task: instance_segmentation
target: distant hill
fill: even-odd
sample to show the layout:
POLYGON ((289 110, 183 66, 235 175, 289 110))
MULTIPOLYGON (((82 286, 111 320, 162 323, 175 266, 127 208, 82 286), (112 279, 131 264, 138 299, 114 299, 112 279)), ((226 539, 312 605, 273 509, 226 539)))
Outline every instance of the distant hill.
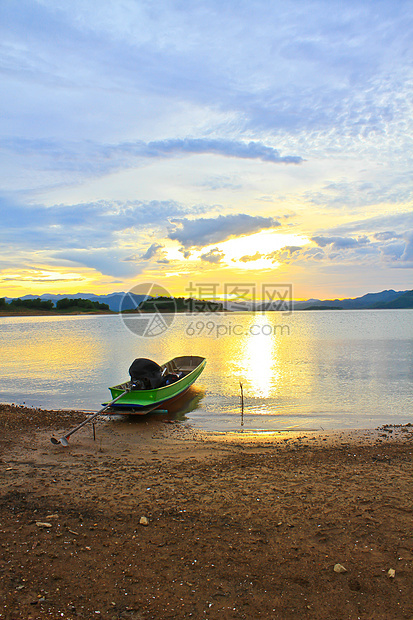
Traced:
POLYGON ((413 308, 413 289, 405 292, 398 297, 393 300, 386 303, 382 303, 378 302, 372 305, 371 308, 384 309, 409 309, 413 308))
MULTIPOLYGON (((346 310, 353 309, 384 309, 413 308, 413 290, 401 291, 395 291, 391 289, 375 293, 368 293, 360 297, 354 298, 329 300, 309 299, 305 301, 295 301, 293 306, 294 310, 313 310, 342 309, 346 310)), ((108 304, 111 311, 116 312, 123 310, 135 310, 140 303, 148 298, 148 296, 121 292, 113 292, 115 293, 104 295, 98 295, 91 293, 63 294, 57 294, 28 295, 21 297, 22 300, 31 299, 51 300, 55 303, 61 299, 69 297, 72 299, 88 299, 95 302, 108 304)), ((262 302, 255 304, 255 310, 262 310, 263 306, 262 302)), ((5 298, 7 303, 11 302, 13 298, 5 298)), ((254 309, 253 303, 248 309, 254 309)), ((283 306, 279 309, 283 311, 283 306)))
POLYGON ((301 311, 314 310, 340 310, 343 308, 338 306, 310 305, 312 306, 308 306, 300 308, 301 311))
POLYGON ((326 300, 321 300, 313 299, 305 301, 299 301, 294 303, 294 310, 309 309, 315 305, 319 309, 326 306, 332 308, 334 307, 342 309, 360 309, 389 307, 385 305, 396 300, 409 291, 395 291, 391 289, 379 292, 380 293, 369 293, 357 298, 326 300))

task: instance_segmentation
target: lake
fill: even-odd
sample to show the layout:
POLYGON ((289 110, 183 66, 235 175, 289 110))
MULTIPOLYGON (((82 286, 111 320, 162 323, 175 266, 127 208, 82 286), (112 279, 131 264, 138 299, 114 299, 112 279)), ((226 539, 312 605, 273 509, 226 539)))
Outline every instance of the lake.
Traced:
POLYGON ((128 367, 136 357, 152 358, 160 364, 178 355, 199 355, 207 358, 207 366, 175 416, 199 429, 224 431, 244 429, 261 431, 372 428, 385 424, 402 424, 413 422, 413 310, 356 310, 352 311, 306 311, 284 315, 280 313, 235 313, 168 316, 169 328, 158 336, 142 337, 130 330, 120 315, 17 317, 0 317, 0 344, 1 358, 0 401, 49 409, 54 408, 96 410, 111 396, 107 387, 128 379, 128 367), (242 420, 240 402, 240 381, 244 391, 244 414, 242 420))

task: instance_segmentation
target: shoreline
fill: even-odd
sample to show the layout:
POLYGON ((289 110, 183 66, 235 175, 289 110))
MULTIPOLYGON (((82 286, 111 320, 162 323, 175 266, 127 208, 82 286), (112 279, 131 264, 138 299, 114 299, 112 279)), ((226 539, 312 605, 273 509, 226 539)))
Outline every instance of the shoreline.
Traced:
MULTIPOLYGON (((382 432, 395 433, 395 435, 413 432, 413 422, 407 422, 402 424, 386 423, 376 427, 320 429, 251 429, 241 426, 235 430, 207 430, 193 427, 190 420, 183 421, 174 418, 172 414, 159 416, 155 412, 148 415, 126 414, 116 410, 110 410, 97 418, 101 422, 118 421, 122 419, 127 420, 133 424, 147 424, 152 425, 165 424, 176 424, 198 435, 204 436, 218 442, 225 441, 229 442, 240 441, 258 440, 262 443, 276 441, 281 437, 291 439, 322 438, 332 444, 338 437, 346 436, 353 441, 359 443, 365 442, 372 443, 382 432)), ((32 421, 35 420, 39 427, 48 425, 51 420, 68 420, 72 419, 75 424, 96 413, 96 410, 76 409, 72 407, 53 409, 46 409, 42 407, 33 405, 0 402, 0 428, 1 430, 2 417, 13 416, 17 417, 23 425, 33 426, 32 421)))
MULTIPOLYGON (((29 309, 21 312, 16 312, 0 311, 0 317, 17 317, 21 316, 26 317, 31 316, 35 317, 40 316, 75 316, 80 315, 84 316, 91 315, 105 315, 109 316, 118 315, 129 315, 136 312, 131 310, 119 311, 95 311, 83 312, 79 311, 73 312, 41 311, 30 311, 29 309)), ((308 312, 313 311, 317 312, 324 311, 329 312, 335 310, 340 310, 344 312, 363 311, 373 311, 382 310, 386 311, 401 310, 413 310, 410 307, 390 308, 309 308, 300 308, 294 309, 294 313, 299 312, 308 312)), ((214 312, 215 315, 224 314, 230 314, 230 315, 251 313, 262 314, 263 310, 256 310, 238 311, 234 312, 230 310, 223 310, 218 312, 214 312)), ((193 312, 189 313, 183 310, 177 310, 174 312, 166 312, 158 311, 162 314, 186 314, 203 315, 202 311, 193 312)), ((138 314, 154 314, 151 311, 141 310, 138 314)), ((274 313, 281 312, 276 310, 272 311, 266 311, 266 313, 270 312, 274 313)))
POLYGON ((0 317, 18 317, 20 316, 25 317, 34 316, 32 317, 45 316, 75 316, 80 315, 84 316, 89 315, 109 315, 107 316, 115 315, 120 313, 113 311, 95 311, 83 312, 79 311, 73 312, 43 311, 30 311, 30 308, 21 312, 16 312, 0 311, 0 317))
POLYGON ((196 431, 188 424, 151 420, 102 420, 96 427, 96 441, 88 425, 71 438, 68 449, 50 442, 50 436, 61 436, 85 418, 84 413, 40 410, 0 405, 0 519, 3 543, 0 561, 1 620, 8 620, 64 617, 68 620, 97 617, 120 620, 207 618, 211 620, 260 618, 270 620, 323 619, 386 620, 413 617, 413 505, 413 426, 399 427, 386 426, 376 430, 265 435, 208 433, 196 431), (335 565, 344 565, 345 572, 336 572, 335 565))

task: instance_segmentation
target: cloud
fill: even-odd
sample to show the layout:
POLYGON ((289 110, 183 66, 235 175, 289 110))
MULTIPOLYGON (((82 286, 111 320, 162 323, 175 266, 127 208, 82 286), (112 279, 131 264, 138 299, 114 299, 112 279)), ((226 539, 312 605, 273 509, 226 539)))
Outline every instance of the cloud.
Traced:
POLYGON ((186 214, 189 210, 171 201, 128 202, 114 201, 102 201, 71 205, 56 205, 49 207, 39 204, 31 206, 17 203, 4 195, 0 200, 0 216, 2 223, 0 230, 0 243, 8 253, 13 252, 16 262, 18 253, 30 251, 42 251, 43 255, 48 254, 49 258, 73 262, 96 269, 100 272, 117 278, 126 277, 140 273, 144 264, 153 257, 163 264, 168 262, 162 254, 162 246, 155 242, 141 257, 128 255, 119 244, 119 236, 131 234, 139 245, 139 235, 153 229, 158 230, 164 228, 169 216, 186 214))
POLYGON ((378 240, 381 241, 387 241, 393 239, 397 239, 402 237, 402 235, 397 233, 393 231, 382 231, 384 232, 374 233, 373 237, 378 240))
POLYGON ((234 191, 242 189, 242 185, 239 178, 233 178, 228 176, 220 175, 216 175, 214 176, 210 176, 198 185, 199 186, 210 191, 225 190, 230 190, 234 191))
POLYGON ((172 221, 174 226, 169 231, 168 235, 170 239, 179 241, 185 248, 192 247, 200 247, 220 242, 230 238, 254 233, 264 229, 274 228, 280 226, 279 222, 271 217, 252 216, 245 214, 239 214, 235 215, 221 215, 216 218, 201 218, 194 220, 190 220, 186 218, 172 221))
POLYGON ((302 246, 285 246, 280 249, 264 256, 267 259, 271 259, 277 262, 282 262, 286 263, 290 262, 292 255, 296 253, 302 252, 302 246))
MULTIPOLYGON (((73 282, 83 282, 85 278, 79 277, 63 277, 51 278, 49 277, 37 278, 29 276, 19 276, 19 282, 42 283, 42 284, 57 283, 61 283, 63 284, 73 282)), ((17 282, 15 277, 0 277, 0 282, 17 282)))
POLYGON ((311 261, 320 261, 326 264, 343 265, 349 265, 355 268, 363 264, 380 268, 384 266, 396 268, 413 268, 413 230, 402 234, 394 233, 372 234, 370 238, 365 235, 356 238, 352 237, 330 236, 314 236, 311 240, 318 247, 313 247, 309 244, 301 247, 287 246, 265 257, 285 264, 298 263, 304 266, 311 261))
MULTIPOLYGON (((227 157, 234 157, 244 159, 258 159, 262 161, 274 163, 289 163, 298 164, 304 161, 300 156, 281 156, 278 150, 258 142, 251 141, 247 143, 242 141, 217 139, 204 139, 174 139, 148 143, 144 149, 146 155, 156 157, 177 154, 202 154, 206 153, 219 155, 227 157)), ((122 146, 119 148, 126 148, 127 144, 122 146)), ((135 148, 132 143, 131 148, 135 148)))
POLYGON ((384 262, 395 264, 396 263, 400 263, 405 250, 406 244, 403 240, 397 241, 392 240, 391 242, 379 244, 378 248, 379 252, 384 262))
POLYGON ((309 245, 298 247, 286 246, 266 256, 266 258, 272 259, 273 261, 289 265, 287 264, 297 263, 305 265, 315 262, 319 262, 329 259, 326 253, 323 249, 313 247, 309 245))
POLYGON ((162 244, 154 243, 142 254, 136 254, 120 259, 124 262, 142 263, 142 261, 149 262, 149 261, 154 262, 158 264, 168 264, 171 262, 166 258, 166 254, 164 250, 164 246, 162 244))
POLYGON ((406 238, 406 243, 403 254, 402 253, 401 260, 404 261, 413 261, 413 231, 408 231, 410 232, 406 234, 405 240, 406 238))
POLYGON ((399 171, 397 173, 381 172, 380 176, 374 171, 363 171, 364 180, 352 179, 328 182, 320 191, 303 192, 303 198, 309 203, 318 206, 322 205, 331 208, 348 208, 355 209, 360 208, 364 209, 368 206, 379 204, 400 204, 409 202, 411 198, 411 175, 409 169, 403 173, 399 171))
MULTIPOLYGON (((53 140, 49 138, 29 138, 16 136, 3 138, 0 145, 0 153, 5 166, 10 159, 14 159, 15 166, 20 166, 23 160, 26 169, 20 173, 27 177, 27 169, 41 171, 41 181, 51 184, 60 183, 68 172, 73 179, 106 175, 112 172, 141 166, 154 159, 163 160, 172 158, 206 154, 246 160, 255 160, 277 164, 299 164, 304 161, 302 157, 295 155, 281 155, 278 149, 256 141, 246 142, 236 139, 185 138, 167 139, 147 142, 140 140, 107 144, 89 140, 53 140)), ((219 179, 211 182, 211 189, 230 188, 234 190, 239 189, 241 185, 219 179)), ((31 187, 36 187, 39 181, 30 179, 31 187)))
POLYGON ((390 231, 396 235, 403 234, 406 230, 413 229, 413 211, 408 212, 394 213, 372 217, 367 217, 363 219, 357 219, 341 225, 332 228, 327 231, 319 231, 332 235, 345 235, 359 233, 374 234, 381 233, 390 231))
POLYGON ((59 247, 72 248, 99 247, 116 241, 116 234, 129 229, 143 230, 149 227, 158 227, 168 223, 168 218, 188 213, 188 209, 183 207, 172 201, 151 201, 147 202, 135 201, 103 201, 71 205, 56 205, 49 207, 42 205, 23 205, 4 197, 0 199, 0 214, 2 225, 0 232, 0 241, 21 247, 51 249, 59 247))
POLYGON ((247 255, 240 257, 242 258, 236 259, 239 260, 241 262, 252 262, 257 260, 263 257, 263 254, 262 254, 257 251, 254 255, 247 255))
POLYGON ((189 258, 191 256, 192 252, 193 251, 187 250, 186 249, 182 247, 178 249, 182 254, 185 259, 189 258))
POLYGON ((141 257, 142 260, 149 260, 158 255, 159 255, 159 251, 165 246, 161 245, 163 244, 153 243, 148 249, 141 257))
MULTIPOLYGON (((396 213, 358 220, 333 228, 328 231, 323 231, 324 235, 314 236, 312 239, 318 246, 332 250, 347 250, 347 259, 353 256, 355 264, 358 260, 363 260, 369 254, 371 260, 374 256, 378 265, 384 262, 387 266, 409 268, 413 266, 412 249, 413 225, 413 211, 403 213, 396 213), (350 236, 359 233, 357 239, 350 236), (346 236, 337 235, 337 233, 345 234, 346 236), (348 252, 354 250, 353 254, 348 252)), ((340 258, 329 254, 329 258, 336 260, 340 258)))
POLYGON ((336 250, 343 250, 363 246, 369 243, 370 241, 366 236, 360 237, 356 239, 349 237, 330 237, 316 236, 311 238, 312 241, 316 243, 320 247, 331 246, 331 249, 336 250))
POLYGON ((210 262, 208 263, 218 264, 222 259, 225 255, 224 253, 218 250, 218 248, 213 248, 215 249, 212 249, 206 253, 201 255, 200 258, 203 261, 210 262))
POLYGON ((176 117, 192 129, 205 118, 213 119, 214 128, 231 127, 253 134, 286 131, 292 133, 325 131, 331 143, 349 133, 383 132, 408 102, 408 77, 405 73, 410 57, 410 2, 368 2, 332 0, 328 12, 324 0, 313 0, 298 7, 265 2, 220 3, 214 0, 202 1, 185 5, 163 1, 155 13, 147 3, 126 1, 121 3, 85 1, 68 3, 61 0, 44 0, 40 3, 20 0, 18 5, 11 2, 1 3, 4 76, 10 81, 5 100, 13 112, 16 79, 20 87, 19 111, 32 114, 9 114, 13 134, 40 127, 48 136, 60 132, 75 133, 92 141, 98 135, 115 133, 113 123, 125 134, 143 116, 142 127, 177 127, 176 117), (94 114, 82 115, 82 110, 93 110, 94 114))
POLYGON ((102 274, 118 278, 127 278, 135 276, 142 272, 144 265, 138 265, 133 262, 129 262, 124 260, 122 252, 115 249, 103 249, 81 250, 74 249, 54 253, 53 257, 65 262, 74 263, 94 269, 102 274))

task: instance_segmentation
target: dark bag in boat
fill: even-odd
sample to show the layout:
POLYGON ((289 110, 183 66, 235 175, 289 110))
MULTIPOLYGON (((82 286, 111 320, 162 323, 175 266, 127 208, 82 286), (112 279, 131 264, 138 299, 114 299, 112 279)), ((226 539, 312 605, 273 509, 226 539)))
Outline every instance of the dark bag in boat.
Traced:
POLYGON ((159 387, 163 384, 162 371, 161 367, 155 362, 151 360, 143 358, 139 358, 134 360, 129 369, 129 373, 131 378, 132 389, 153 389, 159 387))
POLYGON ((183 373, 170 373, 169 375, 168 373, 164 379, 164 385, 169 385, 176 382, 177 381, 181 378, 182 374, 183 373))

